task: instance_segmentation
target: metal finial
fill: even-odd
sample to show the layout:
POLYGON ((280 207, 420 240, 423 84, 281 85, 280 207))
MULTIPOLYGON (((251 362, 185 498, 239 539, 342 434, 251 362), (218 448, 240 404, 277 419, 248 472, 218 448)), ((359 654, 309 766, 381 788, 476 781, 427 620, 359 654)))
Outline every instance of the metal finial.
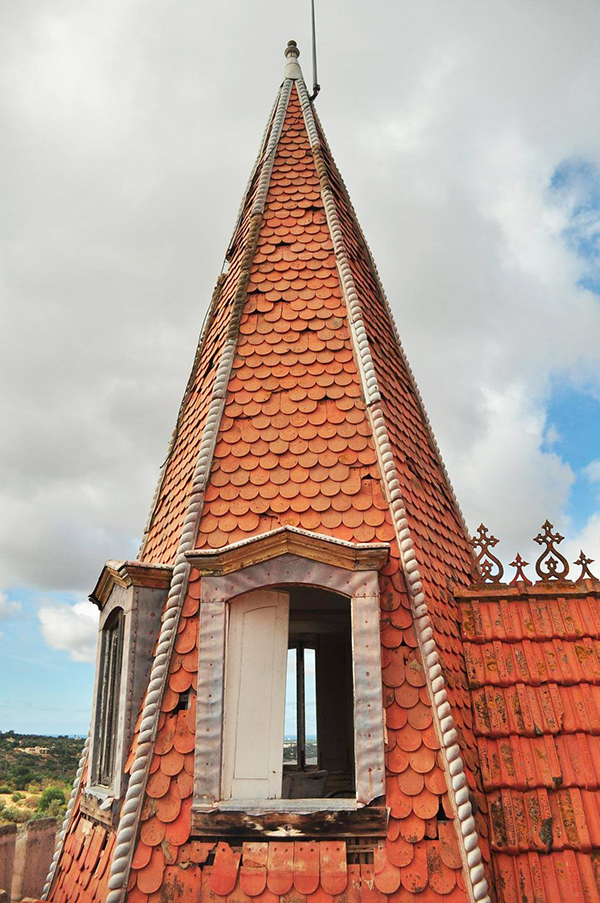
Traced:
POLYGON ((545 549, 534 565, 538 576, 544 581, 555 579, 559 580, 566 579, 569 572, 569 565, 565 557, 557 550, 556 545, 562 542, 564 538, 558 531, 554 534, 552 525, 547 519, 540 533, 533 539, 537 544, 544 545, 545 549))
POLYGON ((287 61, 284 72, 284 78, 288 79, 298 79, 302 78, 302 74, 298 59, 300 51, 295 40, 289 40, 284 52, 287 61))
POLYGON ((580 554, 578 558, 574 563, 582 567, 581 573, 577 579, 577 583, 578 582, 584 579, 596 579, 589 569, 589 565, 595 561, 587 557, 581 549, 580 554))
POLYGON ((531 584, 531 580, 524 574, 524 569, 529 563, 523 559, 521 555, 518 552, 514 561, 510 563, 510 567, 515 567, 516 573, 511 582, 511 586, 519 582, 523 582, 527 584, 531 584))
POLYGON ((477 564, 485 582, 500 583, 503 577, 504 569, 501 561, 489 550, 498 544, 499 540, 494 536, 489 534, 488 528, 481 523, 476 534, 471 540, 476 557, 477 564))
POLYGON ((297 59, 300 54, 297 44, 297 42, 293 40, 289 40, 287 45, 284 51, 286 58, 292 57, 297 59))

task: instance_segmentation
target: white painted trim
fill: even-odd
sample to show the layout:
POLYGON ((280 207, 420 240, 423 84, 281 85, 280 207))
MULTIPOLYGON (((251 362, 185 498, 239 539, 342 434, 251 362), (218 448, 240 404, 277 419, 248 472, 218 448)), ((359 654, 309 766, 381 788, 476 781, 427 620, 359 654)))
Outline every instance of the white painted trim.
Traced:
POLYGON ((229 607, 229 621, 225 653, 224 716, 223 729, 223 761, 221 799, 251 799, 263 794, 270 799, 281 798, 282 783, 286 674, 289 625, 289 592, 260 589, 237 598, 229 607), (264 769, 262 776, 257 775, 254 766, 248 770, 248 756, 255 756, 260 749, 262 754, 259 767, 264 769), (259 613, 262 620, 260 630, 255 624, 249 629, 248 617, 259 613), (252 773, 239 777, 240 765, 252 773), (262 649, 261 662, 256 661, 256 649, 262 649), (263 692, 255 691, 263 681, 263 692), (247 693, 250 704, 242 703, 247 693), (264 686, 265 675, 269 678, 264 686), (264 723, 260 729, 261 716, 264 723))
MULTIPOLYGON (((349 263, 341 225, 332 191, 324 174, 319 172, 323 202, 332 239, 341 286, 348 312, 351 337, 362 383, 368 413, 372 426, 380 468, 386 489, 399 546, 402 567, 410 593, 411 609, 431 700, 434 721, 447 766, 449 799, 456 814, 457 831, 468 892, 471 899, 483 903, 491 903, 469 796, 468 787, 445 682, 408 523, 392 449, 381 405, 381 397, 357 290, 349 263)), ((310 142, 319 169, 321 146, 305 82, 300 78, 296 83, 310 142)))

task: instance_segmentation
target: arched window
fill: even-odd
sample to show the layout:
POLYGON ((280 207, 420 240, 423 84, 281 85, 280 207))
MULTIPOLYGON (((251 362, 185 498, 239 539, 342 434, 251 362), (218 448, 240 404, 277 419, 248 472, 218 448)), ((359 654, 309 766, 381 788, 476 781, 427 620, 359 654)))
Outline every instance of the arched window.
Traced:
POLYGON ((114 772, 119 706, 125 615, 123 609, 117 607, 111 613, 102 630, 97 692, 94 755, 92 767, 93 783, 98 786, 110 787, 114 772))

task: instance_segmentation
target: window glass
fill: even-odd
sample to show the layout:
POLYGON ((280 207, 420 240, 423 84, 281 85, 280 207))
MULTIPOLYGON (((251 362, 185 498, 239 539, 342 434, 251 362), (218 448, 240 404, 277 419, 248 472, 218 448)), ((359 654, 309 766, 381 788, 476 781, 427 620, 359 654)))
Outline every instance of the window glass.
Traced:
POLYGON ((318 766, 317 721, 316 678, 316 653, 314 648, 304 648, 304 710, 305 732, 305 765, 310 766, 318 766))
POLYGON ((124 612, 117 608, 109 617, 102 631, 96 715, 96 728, 94 764, 95 783, 104 786, 110 786, 113 777, 118 718, 119 698, 123 645, 124 612))
POLYGON ((298 760, 297 708, 297 683, 296 679, 297 669, 297 648, 288 648, 286 683, 285 720, 283 760, 285 765, 297 765, 298 760))

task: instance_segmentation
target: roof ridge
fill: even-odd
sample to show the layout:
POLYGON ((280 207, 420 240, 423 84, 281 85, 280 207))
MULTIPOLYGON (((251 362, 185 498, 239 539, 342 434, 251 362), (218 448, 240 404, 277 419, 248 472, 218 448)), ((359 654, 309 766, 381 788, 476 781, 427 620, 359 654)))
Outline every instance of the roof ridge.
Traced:
POLYGON ((411 535, 391 445, 381 403, 381 396, 357 289, 350 267, 333 191, 329 182, 322 152, 321 141, 304 79, 298 78, 297 89, 321 187, 321 192, 335 253, 341 288, 348 312, 351 340, 356 356, 383 481, 386 488, 399 548, 401 565, 407 583, 417 638, 423 661, 438 735, 447 765, 448 794, 457 817, 458 835, 465 875, 474 899, 486 903, 490 900, 465 772, 444 677, 411 535))
POLYGON ((156 732, 167 674, 191 567, 185 555, 194 545, 203 506, 204 498, 239 334, 239 324, 263 215, 275 157, 290 97, 293 78, 285 78, 280 90, 250 216, 250 221, 237 284, 232 301, 232 310, 225 342, 220 359, 191 484, 192 488, 175 561, 171 583, 164 609, 146 696, 142 707, 140 731, 131 768, 129 784, 121 812, 111 866, 107 903, 119 903, 126 889, 152 754, 152 742, 156 732))
MULTIPOLYGON (((164 481, 168 464, 176 443, 183 413, 188 399, 213 318, 225 279, 226 274, 223 270, 218 278, 208 307, 201 326, 200 335, 190 373, 178 411, 175 426, 170 438, 164 460, 160 468, 159 475, 149 511, 137 557, 141 560, 144 554, 154 515, 158 504, 164 481)), ((272 128, 282 89, 282 85, 277 94, 269 115, 261 140, 260 147, 245 188, 236 218, 235 225, 225 255, 226 261, 231 253, 242 223, 243 213, 248 201, 253 183, 266 147, 268 137, 272 128)))

